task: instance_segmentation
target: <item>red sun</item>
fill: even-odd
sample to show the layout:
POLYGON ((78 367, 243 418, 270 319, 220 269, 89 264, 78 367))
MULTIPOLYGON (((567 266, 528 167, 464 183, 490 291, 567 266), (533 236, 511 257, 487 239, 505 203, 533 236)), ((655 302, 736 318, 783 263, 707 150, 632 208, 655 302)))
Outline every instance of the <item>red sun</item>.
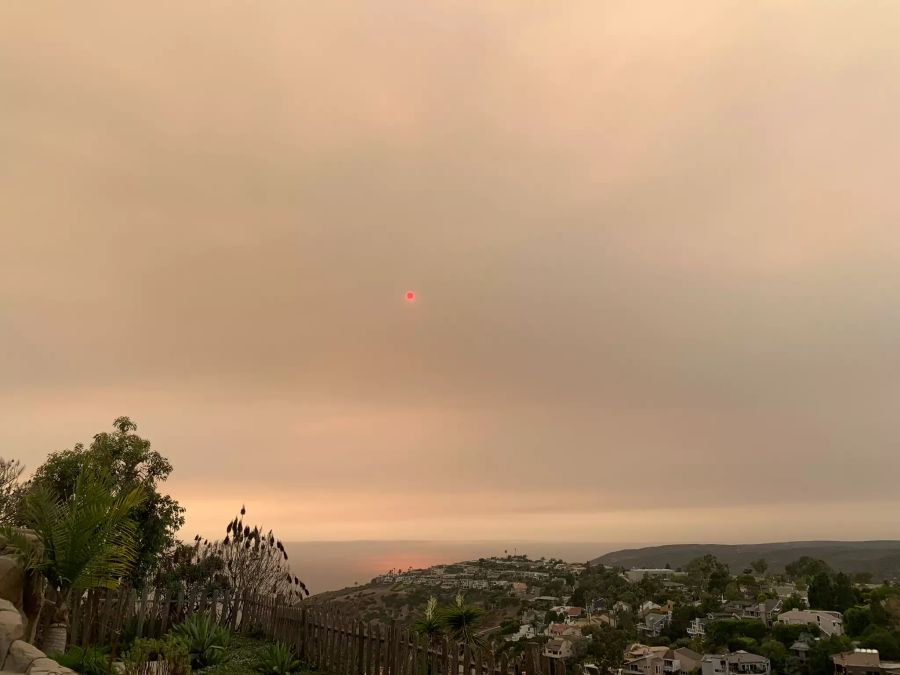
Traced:
POLYGON ((413 301, 415 298, 415 293, 412 291, 407 291, 405 294, 405 299, 408 301, 413 301))

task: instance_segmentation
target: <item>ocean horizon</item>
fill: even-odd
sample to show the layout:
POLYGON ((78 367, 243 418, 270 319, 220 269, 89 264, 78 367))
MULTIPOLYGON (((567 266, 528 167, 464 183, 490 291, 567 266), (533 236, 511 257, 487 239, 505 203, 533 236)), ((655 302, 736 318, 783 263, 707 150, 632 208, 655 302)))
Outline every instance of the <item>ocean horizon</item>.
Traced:
POLYGON ((336 590, 371 581, 374 577, 393 569, 421 568, 439 564, 509 554, 525 554, 532 558, 552 557, 574 562, 584 562, 614 550, 649 545, 644 543, 505 541, 483 540, 353 540, 349 541, 302 541, 284 542, 293 573, 302 579, 312 594, 336 590))

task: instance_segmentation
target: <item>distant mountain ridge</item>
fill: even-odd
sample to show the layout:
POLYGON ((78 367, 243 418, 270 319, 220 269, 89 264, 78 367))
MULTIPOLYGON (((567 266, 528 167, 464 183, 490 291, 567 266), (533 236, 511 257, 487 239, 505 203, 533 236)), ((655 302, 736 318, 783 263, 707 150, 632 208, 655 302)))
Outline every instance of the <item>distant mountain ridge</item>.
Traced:
POLYGON ((611 552, 594 559, 592 563, 614 566, 646 568, 681 567, 698 556, 712 554, 729 564, 734 573, 750 566, 751 561, 764 558, 773 572, 782 572, 785 565, 802 556, 809 556, 823 560, 836 570, 850 573, 865 572, 872 573, 876 579, 900 578, 900 540, 876 540, 872 541, 815 541, 781 542, 757 544, 675 544, 622 550, 611 552))

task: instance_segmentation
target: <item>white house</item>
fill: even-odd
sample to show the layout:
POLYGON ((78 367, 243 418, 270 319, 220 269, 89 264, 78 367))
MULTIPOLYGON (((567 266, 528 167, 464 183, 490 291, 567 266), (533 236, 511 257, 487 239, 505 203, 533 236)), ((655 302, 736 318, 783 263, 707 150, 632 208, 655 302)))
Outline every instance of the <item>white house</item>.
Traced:
POLYGON ((843 634, 842 613, 834 611, 812 610, 801 610, 795 609, 787 612, 780 613, 778 617, 779 621, 791 625, 799 625, 816 624, 825 635, 830 636, 843 634))
POLYGON ((769 659, 765 657, 741 650, 725 654, 704 654, 701 664, 701 675, 770 675, 771 668, 769 659))
POLYGON ((517 632, 506 637, 506 641, 513 642, 518 642, 519 640, 526 639, 526 640, 534 638, 536 634, 534 628, 531 624, 524 624, 519 627, 517 632))

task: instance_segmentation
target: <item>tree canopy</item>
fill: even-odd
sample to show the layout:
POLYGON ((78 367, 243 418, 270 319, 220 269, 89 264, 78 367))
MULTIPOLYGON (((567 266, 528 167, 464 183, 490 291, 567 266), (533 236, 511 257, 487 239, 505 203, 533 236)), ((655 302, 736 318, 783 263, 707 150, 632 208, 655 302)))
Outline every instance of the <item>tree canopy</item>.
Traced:
POLYGON ((151 449, 150 441, 136 435, 137 425, 127 417, 119 417, 113 423, 113 431, 96 434, 88 447, 77 443, 73 448, 53 453, 36 471, 25 490, 43 489, 62 500, 70 499, 75 493, 78 478, 83 468, 89 467, 98 474, 105 473, 110 477, 114 496, 124 495, 139 488, 144 498, 133 507, 129 515, 137 524, 136 558, 129 574, 130 584, 142 588, 155 571, 162 552, 176 545, 176 532, 184 522, 183 509, 173 498, 159 491, 159 484, 167 479, 173 468, 170 462, 158 452, 151 449))

